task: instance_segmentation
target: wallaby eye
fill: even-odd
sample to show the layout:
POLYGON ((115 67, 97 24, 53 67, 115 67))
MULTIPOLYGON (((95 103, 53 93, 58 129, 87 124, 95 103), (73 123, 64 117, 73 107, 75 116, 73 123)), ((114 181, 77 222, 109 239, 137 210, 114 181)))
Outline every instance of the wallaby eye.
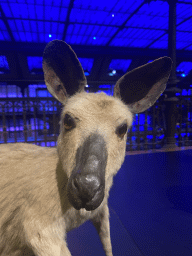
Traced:
POLYGON ((65 114, 64 119, 64 126, 66 130, 70 130, 76 127, 76 124, 74 118, 69 115, 70 114, 65 114))
POLYGON ((116 132, 117 135, 121 138, 123 138, 125 134, 126 134, 128 129, 128 125, 125 123, 117 127, 116 132))

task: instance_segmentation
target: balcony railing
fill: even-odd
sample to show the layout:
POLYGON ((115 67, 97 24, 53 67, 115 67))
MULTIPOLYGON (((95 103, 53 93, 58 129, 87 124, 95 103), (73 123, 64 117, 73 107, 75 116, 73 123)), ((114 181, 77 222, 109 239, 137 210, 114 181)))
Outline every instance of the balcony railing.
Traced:
MULTIPOLYGON (((0 98, 0 143, 6 143, 25 142, 32 143, 43 146, 56 146, 57 138, 59 134, 59 124, 61 111, 62 107, 60 103, 50 96, 46 98, 0 98)), ((159 149, 166 144, 165 135, 166 126, 165 121, 165 107, 162 101, 155 104, 155 105, 143 113, 139 114, 135 116, 132 128, 129 130, 127 142, 127 150, 136 150, 159 149)), ((175 136, 178 146, 188 146, 192 145, 192 96, 181 96, 177 104, 178 110, 178 118, 175 136)))

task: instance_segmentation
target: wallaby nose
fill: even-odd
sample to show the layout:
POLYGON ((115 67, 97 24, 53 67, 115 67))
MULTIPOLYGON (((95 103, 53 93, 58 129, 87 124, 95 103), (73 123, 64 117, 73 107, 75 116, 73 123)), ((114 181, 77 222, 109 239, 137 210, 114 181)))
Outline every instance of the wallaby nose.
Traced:
POLYGON ((102 189, 101 181, 100 178, 93 174, 81 175, 79 172, 74 178, 72 182, 72 186, 76 191, 76 192, 83 202, 86 203, 92 200, 92 199, 99 190, 102 189))

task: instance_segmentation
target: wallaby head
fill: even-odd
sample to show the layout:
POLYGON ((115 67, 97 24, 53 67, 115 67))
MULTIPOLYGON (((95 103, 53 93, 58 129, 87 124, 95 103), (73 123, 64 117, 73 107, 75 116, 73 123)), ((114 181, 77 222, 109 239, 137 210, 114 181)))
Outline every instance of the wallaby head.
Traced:
POLYGON ((54 40, 46 46, 43 56, 43 66, 45 81, 48 89, 52 95, 64 105, 61 117, 60 126, 60 134, 58 140, 58 150, 59 160, 62 166, 62 170, 67 174, 68 180, 67 190, 68 194, 68 198, 73 207, 78 210, 84 208, 89 211, 98 208, 107 195, 112 184, 112 178, 120 168, 123 162, 125 155, 127 132, 132 123, 133 114, 143 112, 155 103, 164 90, 170 73, 172 61, 167 57, 160 58, 154 61, 127 73, 118 80, 115 86, 113 96, 108 96, 103 93, 86 93, 84 89, 87 83, 81 64, 73 51, 69 45, 62 41, 54 40))

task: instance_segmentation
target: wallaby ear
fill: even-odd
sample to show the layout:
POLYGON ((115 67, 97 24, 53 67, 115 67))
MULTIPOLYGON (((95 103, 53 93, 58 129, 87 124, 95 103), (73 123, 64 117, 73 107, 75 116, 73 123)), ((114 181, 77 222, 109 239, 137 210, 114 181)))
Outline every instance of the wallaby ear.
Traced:
POLYGON ((61 102, 63 103, 68 95, 70 96, 77 92, 83 90, 87 83, 85 75, 82 67, 76 55, 70 46, 63 41, 59 40, 54 40, 49 42, 45 48, 43 55, 43 66, 44 76, 45 82, 50 93, 61 102))
POLYGON ((129 106, 130 110, 134 113, 139 113, 144 111, 153 105, 163 92, 165 90, 166 86, 171 70, 172 62, 171 58, 167 57, 163 57, 137 68, 127 73, 118 80, 114 88, 114 96, 119 97, 129 106))

